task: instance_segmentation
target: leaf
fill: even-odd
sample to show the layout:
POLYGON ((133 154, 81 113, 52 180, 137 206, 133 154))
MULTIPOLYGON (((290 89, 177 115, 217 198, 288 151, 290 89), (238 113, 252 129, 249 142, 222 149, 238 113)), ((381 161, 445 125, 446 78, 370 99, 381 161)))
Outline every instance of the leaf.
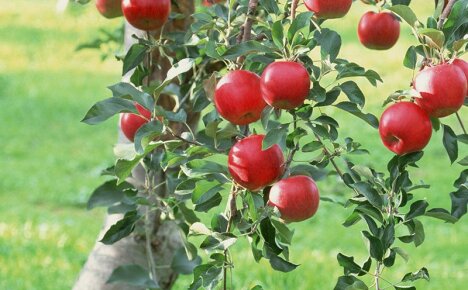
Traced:
POLYGON ((340 278, 339 276, 337 283, 334 288, 334 290, 367 290, 369 289, 364 282, 353 276, 341 276, 340 278))
POLYGON ((282 49, 284 48, 283 40, 284 38, 283 25, 281 20, 277 21, 272 25, 272 32, 271 30, 272 35, 272 39, 277 48, 282 49))
POLYGON ((366 197, 367 200, 374 206, 380 209, 382 207, 383 203, 382 197, 380 195, 375 189, 371 187, 371 185, 365 182, 358 182, 353 185, 353 186, 359 193, 366 197))
POLYGON ((290 230, 287 226, 287 225, 277 220, 272 219, 271 222, 277 231, 279 237, 282 242, 287 244, 291 244, 294 233, 294 230, 290 230))
POLYGON ((352 257, 346 256, 340 253, 337 256, 337 258, 339 265, 343 267, 345 275, 353 274, 357 274, 361 272, 361 268, 358 264, 354 262, 354 257, 352 257))
POLYGON ((442 31, 436 29, 430 28, 424 28, 420 29, 417 30, 419 34, 424 36, 430 45, 439 49, 443 47, 445 41, 445 37, 442 31))
POLYGON ((122 98, 131 97, 134 101, 138 103, 150 111, 153 111, 154 107, 154 100, 152 96, 145 92, 141 91, 129 83, 123 82, 118 83, 108 87, 109 90, 111 90, 113 97, 117 97, 122 98))
POLYGON ((130 48, 125 56, 124 60, 123 61, 123 68, 122 75, 124 75, 128 72, 136 67, 141 63, 142 63, 147 53, 149 48, 146 45, 138 43, 134 43, 130 48))
POLYGON ((458 219, 459 219, 464 215, 467 213, 468 195, 468 189, 465 187, 460 187, 457 191, 450 193, 451 201, 451 214, 458 219))
POLYGON ((414 238, 414 243, 416 247, 417 247, 423 243, 425 239, 425 234, 423 224, 418 220, 414 219, 414 226, 415 224, 414 231, 415 235, 414 238))
POLYGON ((124 182, 117 186, 117 180, 111 180, 106 182, 94 190, 94 191, 88 201, 87 205, 87 209, 90 210, 97 207, 107 207, 121 201, 124 196, 124 192, 126 189, 133 188, 131 184, 124 182))
POLYGON ((148 288, 159 288, 158 284, 150 278, 148 271, 139 265, 134 264, 132 265, 126 265, 120 266, 114 270, 109 278, 106 283, 123 283, 134 286, 148 288))
POLYGON ((254 53, 269 53, 273 51, 268 47, 259 42, 254 40, 250 40, 250 41, 243 42, 239 44, 232 46, 224 53, 222 57, 225 59, 233 60, 239 57, 239 56, 248 55, 254 53))
POLYGON ((322 32, 316 31, 314 36, 317 40, 321 47, 321 56, 322 60, 326 60, 329 56, 331 62, 335 61, 339 53, 341 46, 341 36, 336 32, 326 28, 324 28, 320 31, 322 32))
MULTIPOLYGON (((294 39, 297 33, 303 29, 310 26, 311 20, 313 14, 310 12, 305 12, 297 15, 295 19, 292 22, 288 30, 287 36, 290 43, 294 39)), ((283 46, 279 48, 283 49, 283 46)))
POLYGON ((419 200, 411 204, 409 212, 405 215, 405 220, 410 220, 414 218, 425 214, 426 210, 426 209, 429 205, 427 201, 423 200, 419 200))
POLYGON ((171 267, 176 273, 181 274, 191 274, 196 266, 200 265, 202 260, 199 256, 197 256, 193 259, 189 259, 186 252, 184 248, 179 248, 175 253, 173 258, 172 260, 171 267))
POLYGON ((402 249, 398 247, 395 247, 391 249, 393 250, 401 257, 406 261, 404 262, 408 262, 409 258, 409 256, 407 252, 402 249))
POLYGON ((354 115, 363 120, 373 127, 378 129, 379 125, 379 122, 377 118, 373 115, 369 113, 364 113, 358 108, 356 104, 349 102, 342 102, 335 105, 335 106, 354 115))
POLYGON ((436 208, 426 211, 425 216, 427 216, 435 218, 451 223, 455 223, 459 220, 457 218, 453 216, 446 210, 442 208, 436 208))
POLYGON ((412 282, 417 280, 422 279, 429 281, 430 281, 430 276, 428 271, 427 268, 424 267, 419 270, 419 271, 412 273, 408 273, 403 277, 401 281, 404 282, 412 282))
POLYGON ((468 2, 466 1, 456 1, 449 15, 447 20, 444 24, 443 29, 444 34, 447 40, 448 39, 452 37, 452 36, 460 27, 468 22, 468 19, 466 18, 468 7, 468 2))
POLYGON ((287 132, 288 128, 287 126, 280 126, 280 127, 273 129, 269 130, 263 140, 262 145, 262 150, 266 150, 273 146, 273 145, 278 144, 283 140, 284 140, 287 132))
POLYGON ((202 223, 200 222, 194 222, 190 227, 190 233, 192 233, 196 235, 211 235, 212 233, 212 231, 208 229, 208 227, 202 223))
POLYGON ((416 51, 414 46, 410 46, 407 51, 404 58, 403 63, 404 66, 408 68, 413 70, 416 68, 417 62, 417 56, 416 51))
POLYGON ((466 156, 459 161, 457 162, 461 165, 464 166, 468 166, 468 155, 466 156))
POLYGON ((134 229, 135 223, 141 218, 136 211, 131 211, 126 213, 124 217, 115 224, 111 226, 109 230, 105 233, 104 237, 99 241, 107 245, 111 245, 132 233, 134 229))
POLYGON ((89 125, 95 125, 100 123, 119 113, 128 112, 138 114, 135 106, 132 100, 125 99, 121 98, 113 97, 98 102, 89 109, 85 116, 81 121, 89 125))
POLYGON ((350 101, 360 106, 361 107, 363 107, 365 103, 365 98, 362 92, 355 82, 351 81, 347 81, 347 82, 341 84, 340 87, 342 90, 346 95, 350 101))
POLYGON ((160 136, 163 132, 164 127, 159 120, 153 120, 148 122, 139 128, 135 135, 134 140, 135 151, 139 154, 143 154, 145 152, 145 148, 151 141, 160 136))
POLYGON ((384 255, 384 251, 382 243, 377 237, 373 236, 368 232, 367 231, 363 231, 362 233, 363 235, 367 240, 368 247, 371 257, 379 261, 382 261, 384 255))
POLYGON ((195 60, 191 58, 185 58, 183 59, 182 59, 177 63, 172 66, 168 71, 165 80, 154 90, 153 94, 157 97, 161 94, 166 87, 172 82, 172 80, 180 75, 185 73, 192 69, 195 62, 195 60))
POLYGON ((311 142, 306 144, 302 147, 302 151, 305 152, 313 152, 317 150, 322 148, 323 147, 321 143, 317 141, 313 141, 311 142))
POLYGON ((282 272, 288 272, 292 271, 298 267, 298 265, 292 263, 275 254, 276 253, 267 246, 269 245, 265 245, 264 250, 265 248, 265 256, 269 261, 273 269, 282 272))
POLYGON ((457 137, 453 130, 447 125, 443 125, 443 143, 452 164, 458 157, 458 148, 457 137))
POLYGON ((415 27, 415 25, 419 22, 415 14, 409 6, 403 5, 395 5, 388 8, 388 9, 392 11, 406 21, 410 26, 415 27))

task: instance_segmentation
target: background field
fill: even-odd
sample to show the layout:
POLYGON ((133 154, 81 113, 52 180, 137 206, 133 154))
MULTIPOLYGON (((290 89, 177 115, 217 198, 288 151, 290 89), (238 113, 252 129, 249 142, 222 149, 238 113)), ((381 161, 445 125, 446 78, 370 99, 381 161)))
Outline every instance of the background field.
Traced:
MULTIPOLYGON (((75 7, 62 15, 55 14, 55 0, 0 0, 0 263, 0 289, 70 289, 95 240, 105 213, 101 210, 86 212, 85 203, 93 188, 102 182, 98 172, 113 162, 112 147, 116 140, 116 119, 98 127, 90 127, 78 122, 92 103, 110 95, 105 87, 119 80, 120 64, 114 60, 102 61, 96 51, 74 52, 79 43, 92 39, 98 28, 114 28, 120 26, 120 20, 107 21, 99 17, 93 6, 75 7)), ((244 289, 259 282, 267 289, 332 289, 337 277, 342 274, 335 255, 340 251, 357 256, 361 263, 365 250, 359 232, 359 226, 350 230, 342 228, 341 223, 349 212, 333 204, 323 203, 315 219, 293 226, 296 230, 291 256, 293 261, 302 265, 297 270, 287 275, 273 272, 266 263, 255 264, 245 243, 236 245, 240 250, 234 252, 234 284, 237 289, 244 289)), ((456 225, 446 225, 435 220, 425 219, 427 241, 419 248, 405 245, 412 257, 409 263, 397 259, 397 266, 385 274, 389 280, 398 281, 405 273, 426 265, 431 273, 431 282, 418 282, 419 289, 466 289, 468 266, 468 226, 466 218, 456 225)), ((359 17, 367 8, 361 3, 355 3, 350 14, 344 20, 329 22, 330 26, 342 33, 344 45, 341 55, 379 72, 386 82, 375 89, 361 80, 368 101, 367 110, 380 115, 382 102, 391 92, 408 86, 413 72, 401 66, 404 53, 413 40, 407 28, 403 29, 400 41, 393 49, 383 52, 365 50, 358 42, 355 31, 359 17)), ((461 167, 450 165, 442 146, 441 134, 437 132, 431 141, 421 166, 424 170, 412 170, 413 175, 432 185, 431 190, 419 191, 417 196, 426 198, 433 206, 450 207, 449 193, 461 167)), ((342 136, 350 136, 372 150, 372 154, 359 160, 382 169, 391 155, 380 143, 377 131, 343 112, 337 112, 333 115, 343 122, 342 136)), ((319 184, 323 195, 350 194, 329 178, 319 184)), ((432 11, 432 1, 416 0, 413 5, 423 20, 432 11)), ((184 289, 192 277, 183 277, 177 284, 177 289, 184 289)), ((459 130, 452 116, 445 120, 459 130)), ((466 124, 468 120, 465 108, 461 113, 466 124)))

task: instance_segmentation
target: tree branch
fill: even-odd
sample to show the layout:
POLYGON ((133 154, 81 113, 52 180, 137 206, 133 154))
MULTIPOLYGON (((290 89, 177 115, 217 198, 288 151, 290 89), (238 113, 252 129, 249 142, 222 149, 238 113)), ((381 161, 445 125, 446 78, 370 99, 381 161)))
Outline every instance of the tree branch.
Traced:
POLYGON ((440 17, 438 22, 437 27, 439 30, 441 29, 445 21, 449 15, 454 5, 457 0, 449 0, 449 1, 447 5, 443 11, 440 17))
POLYGON ((245 22, 244 23, 244 29, 243 42, 247 41, 251 39, 251 32, 255 14, 257 9, 258 4, 258 0, 250 0, 249 2, 248 9, 245 22))
POLYGON ((294 20, 296 16, 296 12, 298 5, 299 0, 292 0, 291 11, 291 18, 294 20))
MULTIPOLYGON (((232 181, 232 185, 230 194, 227 203, 227 210, 226 208, 228 219, 228 223, 226 229, 226 233, 229 233, 231 229, 233 220, 237 214, 236 198, 237 194, 237 186, 232 181)), ((223 290, 227 290, 227 264, 228 262, 227 258, 228 254, 228 250, 226 248, 224 251, 224 256, 223 277, 223 290)))

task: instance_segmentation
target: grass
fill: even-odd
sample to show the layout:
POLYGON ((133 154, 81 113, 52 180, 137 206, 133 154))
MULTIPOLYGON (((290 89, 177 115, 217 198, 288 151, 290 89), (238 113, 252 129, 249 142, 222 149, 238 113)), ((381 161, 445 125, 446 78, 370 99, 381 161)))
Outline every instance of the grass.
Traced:
MULTIPOLYGON (((94 242, 104 216, 104 211, 85 211, 85 203, 93 188, 101 182, 99 171, 113 161, 112 146, 116 140, 116 119, 94 128, 78 123, 83 114, 92 103, 109 95, 105 87, 119 80, 120 64, 114 61, 101 61, 98 53, 90 51, 74 52, 75 45, 92 38, 97 29, 103 27, 112 28, 120 24, 119 20, 107 21, 99 17, 92 7, 75 9, 63 15, 57 15, 54 11, 55 1, 0 0, 2 15, 0 22, 0 101, 2 128, 0 135, 1 150, 0 163, 0 289, 70 289, 94 242)), ((235 264, 233 283, 237 289, 246 289, 257 282, 267 289, 331 289, 342 271, 335 260, 339 251, 356 256, 359 261, 364 260, 365 250, 358 228, 344 229, 340 224, 349 212, 333 204, 322 203, 319 213, 311 221, 291 226, 296 229, 291 255, 292 261, 302 265, 290 274, 275 273, 264 261, 257 265, 251 257, 249 249, 244 241, 239 242, 232 254, 235 264)), ((431 273, 431 282, 417 282, 420 289, 465 289, 468 262, 465 258, 468 248, 468 224, 463 220, 454 226, 424 218, 427 240, 420 248, 404 245, 412 257, 406 265, 400 258, 395 268, 386 271, 386 277, 394 282, 405 273, 427 265, 431 273)), ((361 80, 368 102, 366 109, 380 115, 382 100, 391 92, 408 86, 412 72, 401 67, 404 50, 414 41, 405 27, 401 39, 392 50, 381 52, 365 50, 357 42, 355 31, 359 17, 367 8, 356 2, 351 13, 343 20, 329 23, 343 35, 342 56, 380 72, 385 82, 376 89, 361 80)), ((449 207, 451 184, 462 167, 450 164, 443 150, 440 131, 433 137, 421 165, 422 170, 412 170, 413 175, 432 185, 430 190, 417 192, 418 197, 425 198, 434 206, 449 207)), ((343 126, 341 136, 351 136, 368 148, 372 148, 372 155, 359 158, 359 162, 370 164, 382 170, 391 155, 380 143, 377 132, 345 113, 331 111, 343 126)), ((319 184, 324 196, 343 192, 343 188, 336 186, 334 179, 330 178, 319 184)), ((431 7, 423 0, 415 0, 414 5, 421 15, 429 15, 431 7)), ((184 275, 177 284, 176 289, 185 289, 192 278, 184 275)), ((446 121, 459 131, 454 118, 450 117, 446 121)), ((465 109, 462 114, 467 122, 465 109)))

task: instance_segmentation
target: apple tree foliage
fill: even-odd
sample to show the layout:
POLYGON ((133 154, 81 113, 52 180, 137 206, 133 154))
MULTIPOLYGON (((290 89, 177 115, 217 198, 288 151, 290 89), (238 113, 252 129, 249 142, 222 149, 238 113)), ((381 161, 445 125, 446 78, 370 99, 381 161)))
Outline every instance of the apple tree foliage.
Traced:
MULTIPOLYGON (((394 157, 388 163, 386 172, 379 172, 372 168, 352 163, 352 155, 368 153, 353 136, 342 136, 333 114, 352 114, 363 124, 378 129, 379 119, 365 110, 366 98, 355 80, 362 77, 376 87, 382 80, 377 72, 340 57, 342 38, 335 30, 321 27, 324 20, 315 19, 312 12, 303 12, 291 17, 292 1, 256 0, 232 0, 196 11, 189 30, 162 33, 160 38, 134 36, 136 41, 122 58, 123 74, 131 73, 130 82, 120 82, 109 87, 112 96, 93 105, 83 119, 84 123, 95 125, 123 112, 136 112, 135 101, 158 116, 140 128, 136 134, 134 144, 119 145, 116 163, 102 173, 109 179, 93 192, 88 204, 89 208, 108 207, 109 213, 123 213, 123 218, 109 229, 101 242, 111 244, 131 234, 138 222, 144 221, 150 211, 156 211, 163 220, 177 221, 186 247, 177 254, 171 264, 175 271, 184 274, 193 273, 193 281, 188 289, 213 289, 222 284, 226 287, 227 272, 233 267, 230 253, 235 251, 238 239, 247 239, 250 244, 253 261, 267 260, 275 271, 290 272, 299 266, 289 259, 289 251, 294 251, 293 240, 294 231, 280 219, 277 210, 266 205, 269 187, 260 192, 251 192, 234 184, 227 169, 227 154, 235 141, 254 132, 266 134, 263 144, 264 149, 279 143, 288 158, 287 175, 305 174, 319 181, 328 175, 338 175, 342 186, 348 188, 348 200, 338 205, 353 209, 343 224, 347 228, 361 222, 367 224, 362 233, 369 257, 360 263, 350 254, 339 253, 337 259, 345 274, 337 278, 335 289, 415 289, 412 281, 430 278, 428 268, 422 268, 406 274, 400 281, 388 281, 382 273, 383 268, 390 268, 409 258, 406 250, 394 243, 421 245, 425 239, 423 222, 426 217, 436 218, 448 223, 455 223, 467 212, 468 192, 468 169, 463 170, 454 181, 450 209, 433 208, 414 192, 430 186, 412 181, 411 173, 423 156, 423 151, 394 157), (242 68, 260 74, 266 66, 278 59, 296 60, 305 65, 311 77, 312 86, 306 104, 289 111, 281 111, 266 107, 261 120, 249 126, 236 126, 221 118, 212 103, 216 81, 229 70, 242 68), (145 59, 154 50, 173 65, 162 82, 143 82, 150 72, 145 59), (142 165, 146 173, 145 187, 138 189, 126 181, 137 165, 142 165), (179 99, 177 109, 169 112, 156 102, 164 93, 179 99), (188 113, 200 113, 200 127, 192 131, 187 121, 188 113), (307 162, 294 162, 297 151, 311 157, 307 162), (172 130, 174 123, 188 129, 180 134, 172 130), (165 180, 153 180, 162 171, 165 180), (161 187, 165 187, 164 195, 159 194, 161 187), (311 54, 318 55, 319 60, 311 58, 311 54)), ((409 6, 410 0, 392 0, 377 4, 399 16, 413 31, 415 42, 402 57, 404 66, 415 71, 425 64, 441 57, 450 58, 465 52, 468 28, 468 0, 457 0, 449 12, 443 9, 444 1, 439 1, 433 16, 425 20, 418 18, 409 6)), ((443 143, 451 162, 468 166, 468 156, 459 156, 458 147, 468 144, 468 135, 436 119, 432 119, 434 130, 443 130, 443 143)), ((123 282, 151 288, 157 288, 157 281, 152 280, 151 272, 134 265, 123 265, 114 271, 109 282, 123 282)), ((399 89, 386 100, 385 104, 415 96, 415 92, 408 87, 399 89)), ((326 193, 322 192, 323 201, 337 202, 326 193)), ((170 21, 182 16, 172 12, 170 21)))

